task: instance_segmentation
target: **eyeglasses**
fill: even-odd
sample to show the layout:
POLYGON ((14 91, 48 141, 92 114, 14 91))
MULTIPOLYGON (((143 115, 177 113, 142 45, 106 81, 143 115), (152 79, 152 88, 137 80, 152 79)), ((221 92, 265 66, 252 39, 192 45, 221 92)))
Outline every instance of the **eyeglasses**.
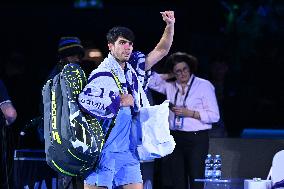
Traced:
POLYGON ((189 68, 185 67, 186 68, 176 70, 174 73, 177 75, 181 75, 183 73, 189 73, 189 68))

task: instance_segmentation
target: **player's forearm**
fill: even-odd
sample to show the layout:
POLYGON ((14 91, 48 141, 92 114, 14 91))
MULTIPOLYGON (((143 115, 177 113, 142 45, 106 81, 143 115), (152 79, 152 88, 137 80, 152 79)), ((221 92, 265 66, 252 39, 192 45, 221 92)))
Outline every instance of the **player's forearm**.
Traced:
POLYGON ((164 56, 168 54, 169 51, 173 41, 174 31, 174 23, 170 24, 167 24, 167 25, 164 30, 164 32, 159 42, 156 47, 156 49, 162 52, 164 56))
POLYGON ((174 23, 170 24, 167 24, 167 25, 164 30, 163 34, 159 42, 154 49, 154 50, 149 53, 146 59, 146 70, 149 70, 153 66, 165 56, 167 55, 170 49, 173 42, 174 32, 174 23))

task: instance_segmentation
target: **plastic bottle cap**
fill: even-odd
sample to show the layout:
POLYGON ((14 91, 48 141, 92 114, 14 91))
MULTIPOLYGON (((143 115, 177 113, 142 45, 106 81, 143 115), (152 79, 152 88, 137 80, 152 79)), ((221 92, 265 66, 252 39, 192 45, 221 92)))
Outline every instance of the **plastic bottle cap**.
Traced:
POLYGON ((261 178, 253 178, 253 181, 261 181, 261 178))

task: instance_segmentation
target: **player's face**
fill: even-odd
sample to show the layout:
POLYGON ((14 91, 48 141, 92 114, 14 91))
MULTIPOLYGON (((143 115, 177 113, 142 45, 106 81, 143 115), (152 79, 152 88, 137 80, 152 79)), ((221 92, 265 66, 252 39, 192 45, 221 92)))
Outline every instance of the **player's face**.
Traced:
POLYGON ((114 45, 113 43, 109 43, 108 46, 111 53, 119 62, 124 62, 128 61, 132 52, 133 48, 133 42, 126 39, 122 37, 120 37, 115 41, 114 45))

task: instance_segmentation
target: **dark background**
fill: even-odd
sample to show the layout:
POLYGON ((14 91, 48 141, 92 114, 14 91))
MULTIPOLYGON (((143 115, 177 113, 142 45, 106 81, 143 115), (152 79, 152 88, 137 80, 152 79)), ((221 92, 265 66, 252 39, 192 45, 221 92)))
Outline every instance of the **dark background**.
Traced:
MULTIPOLYGON (((211 80, 210 73, 211 60, 220 59, 226 62, 229 68, 226 78, 226 84, 223 91, 224 102, 219 102, 226 128, 230 137, 239 137, 243 128, 265 128, 280 129, 284 128, 283 107, 283 54, 284 20, 283 1, 279 0, 234 0, 154 0, 150 1, 144 0, 131 1, 123 0, 102 0, 103 7, 79 9, 74 7, 72 1, 48 1, 44 0, 39 2, 23 1, 13 1, 7 2, 1 1, 0 6, 1 39, 0 54, 0 73, 6 84, 10 95, 18 111, 18 119, 14 127, 17 133, 24 128, 28 121, 40 115, 39 105, 41 101, 41 89, 48 74, 57 61, 57 43, 60 37, 69 35, 77 36, 82 40, 85 47, 99 48, 105 57, 107 53, 107 45, 105 37, 106 32, 112 27, 118 25, 126 26, 132 29, 136 35, 135 49, 147 53, 152 50, 162 34, 165 24, 160 15, 159 11, 174 10, 176 19, 174 42, 170 52, 183 51, 195 55, 199 60, 198 76, 211 80), (226 9, 225 3, 230 8, 226 9)), ((165 68, 164 59, 153 69, 159 72, 164 72, 165 68)), ((160 98, 158 94, 154 94, 155 98, 160 98)))

